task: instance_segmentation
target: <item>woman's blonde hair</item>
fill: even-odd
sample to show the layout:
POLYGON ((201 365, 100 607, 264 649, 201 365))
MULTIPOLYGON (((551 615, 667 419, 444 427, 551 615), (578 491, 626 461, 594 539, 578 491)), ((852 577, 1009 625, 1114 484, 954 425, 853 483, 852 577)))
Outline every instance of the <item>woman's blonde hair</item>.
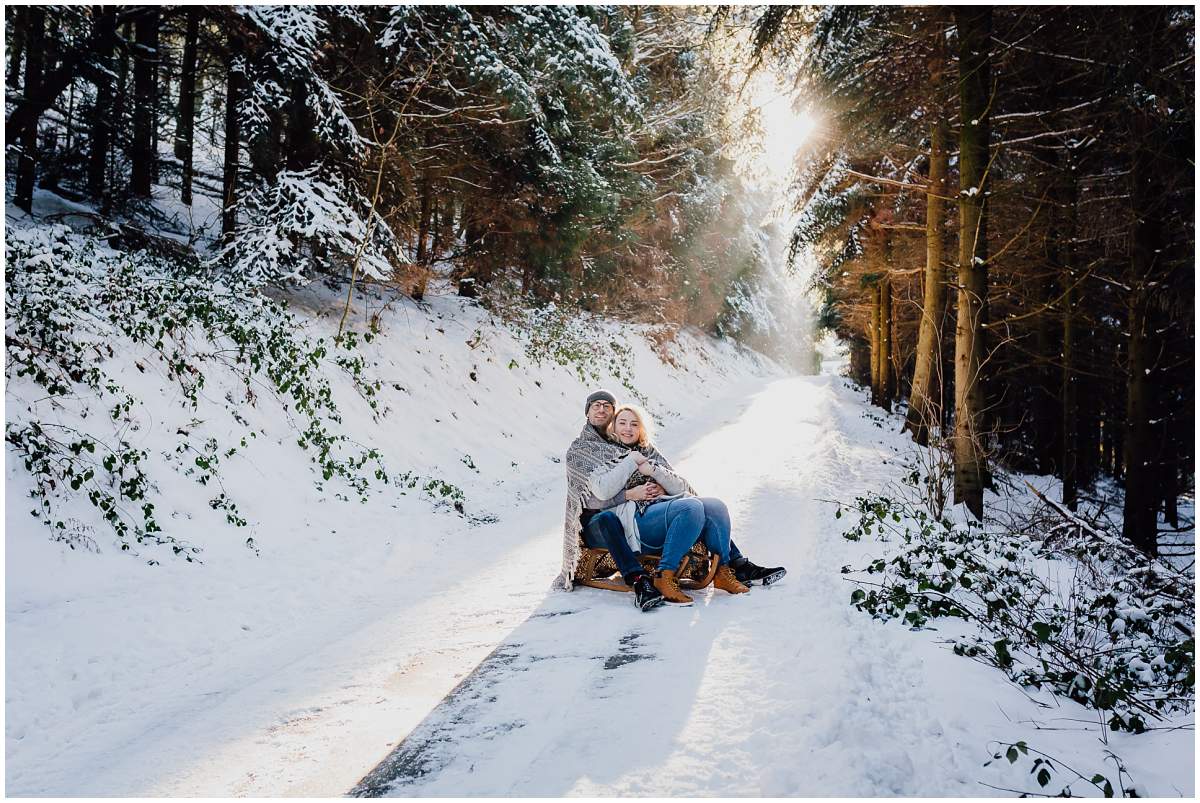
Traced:
POLYGON ((627 404, 621 404, 616 410, 607 428, 609 438, 619 443, 621 442, 615 428, 617 416, 626 411, 633 413, 640 425, 640 435, 637 444, 640 448, 652 445, 653 439, 653 422, 645 410, 635 405, 627 404))

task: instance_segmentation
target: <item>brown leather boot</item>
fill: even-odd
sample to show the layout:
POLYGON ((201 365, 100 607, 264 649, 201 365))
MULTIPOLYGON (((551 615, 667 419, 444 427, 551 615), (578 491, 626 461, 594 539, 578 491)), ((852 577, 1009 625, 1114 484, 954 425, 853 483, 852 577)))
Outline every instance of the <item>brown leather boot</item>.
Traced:
POLYGON ((675 570, 663 570, 656 574, 653 580, 654 586, 661 592, 666 603, 678 605, 689 605, 693 604, 693 599, 682 591, 677 583, 675 570))
POLYGON ((732 570, 728 565, 721 565, 716 572, 713 583, 714 587, 732 594, 739 594, 749 592, 750 588, 739 581, 732 570))

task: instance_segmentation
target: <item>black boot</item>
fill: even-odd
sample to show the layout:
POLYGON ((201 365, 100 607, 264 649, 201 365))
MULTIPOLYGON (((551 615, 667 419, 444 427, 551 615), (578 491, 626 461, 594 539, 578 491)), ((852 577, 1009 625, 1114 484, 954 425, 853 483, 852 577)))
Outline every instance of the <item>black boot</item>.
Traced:
POLYGON ((655 587, 650 576, 641 572, 635 576, 632 585, 634 601, 635 606, 644 612, 652 609, 662 604, 664 600, 662 593, 655 587))
POLYGON ((746 558, 743 557, 729 563, 735 575, 740 582, 748 586, 755 583, 767 586, 774 584, 783 578, 786 574, 786 568, 780 567, 764 568, 753 563, 746 558))

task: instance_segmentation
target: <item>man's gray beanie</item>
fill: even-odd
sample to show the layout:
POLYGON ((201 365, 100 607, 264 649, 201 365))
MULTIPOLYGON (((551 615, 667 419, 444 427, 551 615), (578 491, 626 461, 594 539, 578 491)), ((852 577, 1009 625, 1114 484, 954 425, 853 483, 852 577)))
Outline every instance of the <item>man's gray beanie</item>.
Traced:
POLYGON ((602 389, 592 392, 587 398, 585 404, 585 415, 587 415, 593 402, 601 400, 605 400, 609 402, 615 407, 617 403, 613 394, 606 390, 602 389))

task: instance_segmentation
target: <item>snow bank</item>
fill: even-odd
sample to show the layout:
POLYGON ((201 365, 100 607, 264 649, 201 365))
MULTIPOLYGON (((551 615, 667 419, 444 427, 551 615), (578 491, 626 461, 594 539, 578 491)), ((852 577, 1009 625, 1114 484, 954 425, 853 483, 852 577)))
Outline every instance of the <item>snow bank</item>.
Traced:
MULTIPOLYGON (((380 379, 377 420, 344 371, 327 373, 350 438, 383 453, 394 475, 406 471, 462 491, 463 499, 396 485, 374 489, 364 504, 335 482, 322 483, 280 405, 265 396, 238 408, 258 437, 222 464, 219 479, 249 524, 237 529, 206 503, 212 494, 179 471, 156 471, 160 524, 181 542, 200 548, 193 563, 148 546, 127 555, 97 520, 90 523, 98 552, 69 548, 29 514, 32 479, 8 448, 6 463, 7 792, 15 795, 330 794, 347 789, 384 754, 407 720, 415 724, 464 673, 542 598, 557 570, 562 498, 562 454, 583 423, 582 399, 599 383, 628 398, 629 394, 611 374, 586 382, 570 366, 533 362, 519 333, 469 301, 447 294, 416 304, 405 298, 367 293, 356 303, 349 322, 359 332, 376 325, 381 335, 362 349, 368 373, 380 379), (317 740, 305 727, 319 719, 326 727, 317 740), (329 727, 329 716, 343 717, 343 727, 329 727)), ((697 414, 715 397, 740 394, 781 370, 764 357, 687 332, 660 355, 642 327, 601 323, 595 332, 623 349, 620 360, 666 432, 697 414)), ((168 452, 188 428, 228 439, 240 430, 219 410, 225 394, 244 392, 235 379, 215 370, 194 414, 179 404, 179 387, 139 354, 119 352, 104 364, 140 402, 127 438, 151 455, 168 452)), ((337 332, 341 295, 317 285, 289 299, 313 339, 337 332)), ((37 388, 14 380, 5 395, 8 420, 19 418, 37 388)), ((66 399, 72 416, 86 400, 66 399)))

